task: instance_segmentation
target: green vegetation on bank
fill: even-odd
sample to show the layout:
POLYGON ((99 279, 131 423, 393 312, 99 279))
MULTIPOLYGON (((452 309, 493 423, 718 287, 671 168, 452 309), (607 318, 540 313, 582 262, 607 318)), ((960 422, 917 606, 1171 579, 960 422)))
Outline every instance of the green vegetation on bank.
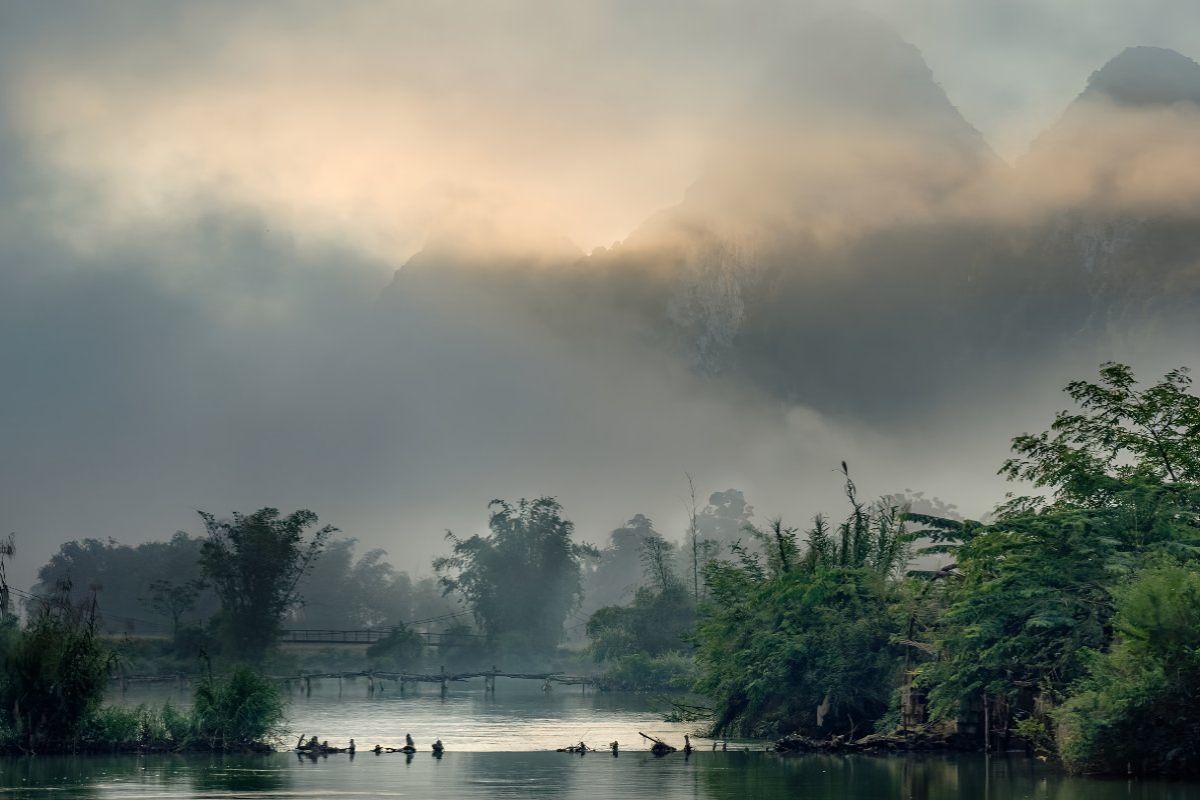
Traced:
POLYGON ((276 685, 247 667, 237 669, 226 679, 203 677, 196 688, 192 709, 184 712, 171 707, 133 709, 104 705, 103 700, 117 655, 99 635, 94 605, 72 605, 68 586, 55 597, 41 600, 31 611, 24 626, 10 613, 0 620, 0 751, 35 753, 95 751, 177 751, 181 750, 236 751, 268 748, 281 732, 284 702, 276 685))
MULTIPOLYGON (((744 524, 742 539, 702 565, 705 588, 697 608, 695 631, 678 637, 691 645, 698 675, 692 687, 709 698, 713 733, 765 736, 852 737, 914 725, 939 732, 962 747, 1024 748, 1058 758, 1072 771, 1132 774, 1200 774, 1200 705, 1194 691, 1200 672, 1200 404, 1185 370, 1174 370, 1153 386, 1141 386, 1125 365, 1105 364, 1097 381, 1074 381, 1066 389, 1077 408, 1059 413, 1048 432, 1018 436, 1000 474, 1034 486, 1038 495, 1010 497, 982 522, 911 510, 894 495, 874 504, 862 503, 846 474, 850 513, 836 528, 819 515, 804 537, 778 520, 766 531, 744 524)), ((632 687, 649 682, 628 672, 653 675, 656 644, 638 635, 638 626, 661 631, 652 580, 627 607, 598 610, 588 628, 594 653, 632 687)))
POLYGON ((637 691, 694 691, 708 705, 679 704, 690 717, 705 710, 714 735, 851 737, 913 729, 969 747, 1030 749, 1083 773, 1200 774, 1200 540, 1200 401, 1183 369, 1143 387, 1125 365, 1106 364, 1096 381, 1073 381, 1066 388, 1076 408, 1059 413, 1047 432, 1018 436, 1000 474, 1034 488, 1030 496, 1010 496, 983 520, 960 519, 944 504, 894 495, 865 502, 842 464, 848 512, 837 522, 818 514, 804 533, 780 520, 758 527, 740 491, 716 492, 703 509, 693 500, 681 547, 665 539, 645 515, 634 515, 599 549, 575 540, 575 529, 554 497, 490 503, 487 534, 450 538, 450 554, 433 561, 442 596, 390 568, 377 550, 354 562, 351 544, 305 509, 286 516, 271 508, 222 520, 202 513, 206 535, 147 548, 176 571, 157 574, 136 548, 69 542, 43 571, 38 594, 27 600, 23 627, 9 606, 2 567, 12 545, 0 547, 3 671, 0 677, 0 741, 12 749, 247 748, 272 739, 282 715, 278 692, 252 671, 201 684, 194 710, 103 708, 103 687, 112 671, 155 661, 145 648, 169 647, 177 663, 280 664, 280 629, 328 613, 388 633, 357 658, 357 668, 417 669, 430 665, 422 633, 441 636, 437 663, 471 669, 496 664, 595 672, 602 688, 637 691), (71 585, 72 571, 107 576, 123 603, 134 596, 171 631, 159 644, 132 640, 113 648, 97 609, 107 590, 99 579, 85 594, 71 585), (57 576, 62 591, 47 602, 46 580, 57 576), (122 573, 136 574, 137 594, 122 573))

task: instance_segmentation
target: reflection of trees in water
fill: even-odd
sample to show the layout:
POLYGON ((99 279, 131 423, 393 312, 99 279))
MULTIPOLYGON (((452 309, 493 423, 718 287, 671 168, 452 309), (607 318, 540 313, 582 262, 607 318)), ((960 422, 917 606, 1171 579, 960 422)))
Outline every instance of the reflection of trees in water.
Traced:
POLYGON ((288 764, 275 755, 229 755, 188 759, 188 781, 196 792, 230 792, 249 793, 275 791, 291 785, 294 779, 294 775, 288 764))
POLYGON ((143 790, 156 787, 176 792, 189 788, 196 793, 258 792, 277 791, 290 785, 293 777, 277 756, 204 756, 160 755, 148 756, 116 755, 110 756, 82 755, 70 757, 47 757, 11 758, 0 761, 0 795, 22 797, 25 792, 40 795, 50 788, 56 798, 78 800, 121 795, 120 784, 143 790))
MULTIPOLYGON (((438 794, 447 798, 534 797, 561 798, 573 797, 572 788, 580 771, 571 759, 584 760, 602 755, 577 756, 554 753, 515 753, 469 753, 455 754, 453 782, 444 787, 445 794, 438 794)), ((595 785, 590 776, 586 796, 598 798, 606 796, 603 785, 595 785)))
POLYGON ((761 753, 696 753, 686 762, 679 753, 659 760, 642 751, 628 751, 615 760, 606 754, 575 756, 553 753, 454 753, 447 763, 434 763, 431 754, 420 752, 411 763, 371 761, 320 761, 316 771, 298 766, 290 755, 240 756, 97 756, 10 758, 0 760, 0 795, 7 797, 44 797, 48 788, 60 800, 85 800, 150 792, 182 796, 272 796, 292 790, 346 789, 352 783, 368 794, 382 781, 402 780, 415 795, 437 798, 595 798, 645 796, 707 800, 841 800, 845 798, 918 798, 922 800, 1018 800, 1186 800, 1200 796, 1195 783, 1111 780, 1068 777, 1053 767, 1021 757, 967 755, 912 757, 818 755, 782 757, 761 753))
POLYGON ((1121 781, 1070 777, 1055 768, 1024 757, 942 756, 847 756, 815 755, 783 757, 752 753, 702 754, 692 760, 700 776, 701 796, 707 800, 779 800, 801 796, 813 800, 834 800, 846 797, 907 797, 931 800, 1042 798, 1049 800, 1170 800, 1196 796, 1197 786, 1143 781, 1131 784, 1121 781))

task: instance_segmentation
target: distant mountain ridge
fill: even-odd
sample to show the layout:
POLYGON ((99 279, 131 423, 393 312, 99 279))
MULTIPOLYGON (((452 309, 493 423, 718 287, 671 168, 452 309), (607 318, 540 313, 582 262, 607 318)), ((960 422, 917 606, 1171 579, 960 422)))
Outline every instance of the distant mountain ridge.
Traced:
MULTIPOLYGON (((770 76, 756 102, 785 96, 793 105, 772 107, 738 131, 679 205, 654 215, 619 245, 582 258, 559 258, 555 269, 511 263, 502 271, 481 263, 442 264, 444 275, 476 275, 492 299, 509 294, 514 312, 536 318, 556 335, 596 341, 609 337, 631 340, 683 358, 694 370, 837 413, 901 413, 909 384, 959 386, 1000 380, 1035 361, 1066 352, 1099 360, 1192 326, 1200 309, 1200 189, 1168 208, 1141 204, 1138 180, 1141 152, 1160 145, 1131 126, 1133 141, 1123 141, 1075 114, 1098 99, 1131 115, 1200 102, 1200 65, 1171 50, 1131 47, 1097 70, 1059 123, 1042 135, 1015 167, 1006 166, 952 105, 915 48, 879 24, 844 16, 800 33, 796 59, 770 76)), ((1200 117, 1173 116, 1180 134, 1159 149, 1173 159, 1195 133, 1195 155, 1200 156, 1200 117)), ((415 300, 405 266, 388 292, 400 304, 415 300)), ((1161 193, 1176 193, 1168 168, 1161 193)))

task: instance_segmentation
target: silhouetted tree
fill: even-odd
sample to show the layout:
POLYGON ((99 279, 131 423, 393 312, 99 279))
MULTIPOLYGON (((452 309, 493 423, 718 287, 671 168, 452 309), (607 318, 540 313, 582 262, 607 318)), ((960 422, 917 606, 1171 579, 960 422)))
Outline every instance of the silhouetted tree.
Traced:
POLYGON ((532 500, 520 499, 515 505, 498 499, 490 502, 489 535, 460 539, 449 531, 446 536, 452 543, 452 554, 433 561, 446 592, 459 591, 470 607, 478 624, 495 645, 544 652, 556 647, 563 635, 563 621, 578 605, 582 596, 581 557, 597 554, 593 546, 573 542, 574 524, 563 517, 561 505, 551 496, 532 500))
POLYGON ((201 550, 201 562, 204 574, 222 601, 218 629, 224 643, 233 655, 252 661, 260 661, 278 639, 281 620, 298 599, 296 590, 301 578, 310 570, 336 529, 328 525, 308 533, 318 522, 317 514, 303 508, 285 517, 275 508, 264 508, 249 515, 234 513, 230 519, 220 521, 212 514, 200 511, 208 536, 201 550))

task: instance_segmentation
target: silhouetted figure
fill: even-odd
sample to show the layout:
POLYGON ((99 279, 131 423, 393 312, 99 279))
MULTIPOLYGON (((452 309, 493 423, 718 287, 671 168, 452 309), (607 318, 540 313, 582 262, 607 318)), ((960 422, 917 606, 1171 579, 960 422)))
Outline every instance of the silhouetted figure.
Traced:
POLYGON ((610 743, 610 748, 613 755, 616 758, 619 754, 619 742, 615 740, 610 743))
POLYGON ((411 734, 406 734, 406 747, 415 747, 413 737, 412 739, 411 734))
POLYGON ((439 737, 432 746, 433 753, 435 757, 440 758, 442 755, 444 750, 444 746, 439 737))
POLYGON ((693 748, 691 744, 689 735, 685 734, 685 740, 684 753, 689 754, 692 752, 693 748))
POLYGON ((352 737, 349 741, 349 744, 347 748, 347 752, 352 756, 356 751, 356 746, 355 741, 352 737))
POLYGON ((383 753, 383 748, 380 744, 376 744, 372 751, 377 755, 383 753))

